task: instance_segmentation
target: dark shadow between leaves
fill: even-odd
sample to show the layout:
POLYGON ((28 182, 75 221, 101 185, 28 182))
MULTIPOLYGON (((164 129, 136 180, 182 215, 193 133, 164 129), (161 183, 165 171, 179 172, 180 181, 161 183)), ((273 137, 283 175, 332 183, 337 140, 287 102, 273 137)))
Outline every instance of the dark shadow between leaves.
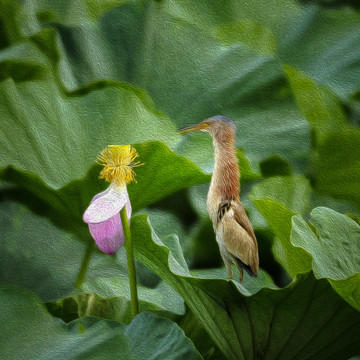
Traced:
POLYGON ((360 4, 358 0, 299 0, 300 3, 304 5, 311 5, 316 4, 321 6, 325 8, 342 8, 348 6, 356 9, 360 9, 360 4))

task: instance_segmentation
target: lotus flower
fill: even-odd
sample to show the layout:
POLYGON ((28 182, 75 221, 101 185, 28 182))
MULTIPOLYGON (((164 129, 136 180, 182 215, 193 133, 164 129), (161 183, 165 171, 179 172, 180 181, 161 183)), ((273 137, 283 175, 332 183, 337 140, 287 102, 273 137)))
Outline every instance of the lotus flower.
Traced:
POLYGON ((140 166, 139 162, 134 162, 138 155, 135 149, 129 145, 110 145, 102 151, 99 157, 99 163, 104 166, 99 178, 103 178, 110 183, 110 186, 104 191, 94 196, 84 214, 83 219, 89 226, 89 230, 99 249, 105 253, 113 254, 124 244, 124 236, 122 224, 120 216, 120 211, 125 205, 128 218, 130 222, 131 212, 131 205, 127 190, 127 184, 135 179, 135 174, 133 167, 140 166))

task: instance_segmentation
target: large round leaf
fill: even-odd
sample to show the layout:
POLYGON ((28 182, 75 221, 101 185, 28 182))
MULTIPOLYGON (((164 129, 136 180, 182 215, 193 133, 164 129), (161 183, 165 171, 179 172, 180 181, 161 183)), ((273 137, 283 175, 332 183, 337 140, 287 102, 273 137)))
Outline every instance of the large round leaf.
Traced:
MULTIPOLYGON (((68 90, 76 90, 91 82, 111 78, 132 83, 146 90, 160 109, 164 111, 180 126, 220 113, 233 117, 238 123, 238 146, 245 148, 252 165, 274 153, 279 153, 293 162, 295 167, 302 167, 308 147, 308 127, 294 103, 282 68, 275 53, 265 53, 241 40, 233 44, 225 44, 216 36, 219 26, 237 21, 244 8, 241 4, 236 11, 228 4, 214 4, 203 0, 201 6, 194 6, 182 1, 176 3, 148 1, 126 2, 113 10, 105 12, 95 21, 84 12, 84 21, 79 25, 60 10, 52 7, 47 1, 31 5, 25 2, 21 15, 23 30, 27 35, 36 34, 35 40, 58 67, 58 77, 68 90), (56 28, 59 36, 57 44, 55 38, 45 40, 45 33, 38 32, 41 27, 45 30, 48 26, 56 28), (36 18, 35 13, 52 14, 42 17, 36 18)), ((199 160, 193 148, 191 139, 181 146, 181 151, 198 160, 201 165, 208 166, 211 158, 207 156, 199 160)), ((247 33, 258 40, 259 35, 253 31, 258 22, 247 12, 247 33)), ((302 13, 294 6, 295 12, 302 13)))
POLYGON ((235 281, 220 279, 199 278, 190 276, 186 267, 174 258, 174 250, 169 250, 153 233, 144 214, 134 217, 131 225, 137 257, 179 292, 197 319, 206 330, 227 359, 254 359, 258 358, 275 359, 347 359, 351 356, 359 353, 359 333, 360 315, 335 292, 326 280, 316 280, 311 273, 304 276, 298 276, 291 285, 283 289, 278 289, 264 276, 260 275, 259 279, 245 278, 246 288, 235 281))
POLYGON ((257 206, 268 222, 276 237, 273 248, 276 258, 288 272, 292 276, 312 270, 317 278, 327 278, 338 293, 355 308, 360 309, 359 289, 356 283, 360 273, 360 262, 358 252, 360 228, 356 222, 348 217, 328 208, 322 207, 314 209, 311 213, 310 226, 305 222, 299 214, 307 216, 306 208, 302 206, 309 201, 310 190, 301 185, 301 178, 278 179, 274 178, 266 181, 254 187, 251 196, 257 206), (269 190, 268 185, 274 184, 273 195, 269 190), (269 191, 269 197, 264 197, 265 191, 269 191))
POLYGON ((275 177, 267 179, 261 183, 254 186, 251 191, 250 196, 255 205, 266 220, 276 237, 273 246, 274 256, 292 277, 302 273, 306 273, 311 270, 311 263, 308 254, 303 250, 299 248, 295 248, 290 241, 290 236, 292 227, 291 222, 292 217, 298 213, 306 213, 309 207, 310 201, 310 188, 309 183, 303 176, 293 176, 291 177, 275 177))
POLYGON ((1 144, 0 151, 1 157, 0 168, 11 165, 19 169, 28 171, 41 177, 46 184, 55 188, 59 188, 72 180, 83 177, 88 169, 96 160, 99 152, 109 144, 128 144, 153 139, 162 140, 168 144, 174 144, 177 138, 176 129, 169 119, 155 111, 145 94, 127 85, 118 85, 101 90, 94 91, 85 96, 68 98, 61 93, 49 74, 47 80, 16 83, 10 79, 0 83, 0 115, 2 119, 0 127, 0 134, 1 144))
MULTIPOLYGON (((220 112, 232 116, 238 121, 238 146, 244 147, 253 164, 277 151, 291 160, 297 159, 297 166, 307 149, 307 128, 291 98, 292 92, 302 113, 310 121, 308 106, 313 110, 313 117, 324 112, 328 113, 357 90, 360 76, 359 57, 359 31, 360 17, 355 11, 348 9, 328 10, 319 6, 301 4, 296 1, 257 1, 229 3, 204 0, 195 5, 186 1, 179 0, 175 2, 160 2, 150 1, 124 2, 110 12, 103 6, 103 14, 96 21, 87 7, 82 6, 83 20, 78 26, 78 18, 62 7, 53 7, 50 1, 26 2, 21 10, 24 34, 39 34, 39 29, 50 26, 56 28, 60 37, 60 44, 47 46, 47 55, 58 60, 58 75, 67 88, 73 90, 95 80, 112 78, 133 83, 147 90, 160 108, 164 110, 179 124, 197 121, 220 112), (304 90, 309 94, 304 102, 304 90), (36 18, 37 12, 46 15, 36 18), (304 76, 310 81, 301 81, 304 76), (75 54, 73 48, 79 49, 75 54)), ((69 9, 73 8, 73 1, 67 0, 69 9)))
MULTIPOLYGON (((89 232, 81 217, 94 195, 106 189, 110 185, 98 177, 102 167, 98 165, 93 165, 83 179, 76 180, 57 190, 46 185, 38 176, 10 167, 0 170, 0 178, 22 187, 3 190, 7 197, 24 203, 34 212, 50 218, 57 226, 75 234, 81 239, 87 241, 89 232)), ((134 145, 139 155, 142 166, 136 168, 136 182, 131 183, 128 187, 133 210, 136 211, 152 204, 169 195, 186 187, 209 181, 210 177, 203 172, 187 159, 176 154, 168 147, 160 142, 147 142, 134 145)))
MULTIPOLYGON (((75 236, 54 226, 48 219, 37 216, 18 204, 8 201, 2 201, 0 205, 0 226, 2 230, 2 239, 0 243, 0 283, 9 283, 24 287, 34 292, 45 302, 58 302, 51 305, 52 311, 58 316, 64 318, 73 318, 82 315, 95 315, 115 319, 128 319, 130 315, 129 299, 130 295, 125 253, 123 249, 118 250, 117 258, 99 252, 87 253, 85 244, 79 241, 75 236), (75 285, 80 268, 85 256, 90 257, 90 263, 84 283, 76 290, 75 285)), ((182 314, 184 310, 183 301, 171 288, 139 263, 137 269, 139 298, 141 302, 140 306, 141 310, 155 310, 159 312, 182 314)), ((89 231, 85 228, 88 242, 92 242, 89 231)))
POLYGON ((316 277, 321 278, 328 278, 335 289, 342 296, 352 305, 360 311, 360 286, 358 281, 360 278, 360 259, 359 255, 360 239, 360 226, 353 220, 328 208, 321 207, 314 209, 311 213, 310 225, 307 225, 305 221, 299 216, 295 216, 292 220, 292 224, 291 243, 296 246, 301 247, 311 254, 312 258, 312 267, 316 277))
POLYGON ((328 133, 322 144, 317 147, 317 152, 313 164, 312 175, 314 179, 314 188, 318 193, 327 195, 337 199, 345 199, 353 203, 360 209, 360 131, 356 129, 347 129, 341 131, 328 133))
POLYGON ((11 286, 0 286, 0 325, 7 330, 0 333, 1 356, 5 359, 27 359, 31 360, 46 359, 125 359, 143 359, 147 358, 176 360, 187 359, 202 359, 193 345, 176 324, 149 313, 142 313, 135 318, 130 325, 126 326, 118 322, 92 318, 83 318, 72 322, 68 325, 57 319, 52 318, 35 296, 30 292, 11 286))
POLYGON ((36 293, 43 301, 47 301, 60 298, 72 292, 86 247, 83 243, 78 242, 75 237, 53 226, 49 220, 39 217, 31 213, 23 207, 13 202, 1 202, 0 211, 0 224, 2 231, 2 236, 0 244, 0 282, 10 283, 25 287, 36 293))

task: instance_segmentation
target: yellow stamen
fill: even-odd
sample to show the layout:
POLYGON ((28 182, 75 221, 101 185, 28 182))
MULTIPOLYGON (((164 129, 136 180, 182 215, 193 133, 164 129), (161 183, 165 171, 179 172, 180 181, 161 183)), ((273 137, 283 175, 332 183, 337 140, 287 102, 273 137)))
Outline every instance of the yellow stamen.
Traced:
POLYGON ((103 150, 101 152, 98 159, 98 163, 104 166, 104 168, 100 173, 99 177, 104 179, 109 182, 114 183, 118 185, 127 184, 135 180, 135 173, 133 168, 142 165, 140 162, 133 162, 138 156, 137 150, 130 145, 109 145, 103 150))

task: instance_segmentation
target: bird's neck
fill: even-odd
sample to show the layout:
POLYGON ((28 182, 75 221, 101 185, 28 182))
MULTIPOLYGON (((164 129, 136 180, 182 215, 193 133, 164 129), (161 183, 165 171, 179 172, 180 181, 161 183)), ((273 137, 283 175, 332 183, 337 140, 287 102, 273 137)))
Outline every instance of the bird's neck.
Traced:
POLYGON ((216 198, 221 200, 234 200, 239 197, 240 187, 240 174, 238 160, 234 146, 235 139, 232 135, 227 139, 221 139, 221 141, 215 137, 213 140, 214 146, 214 153, 215 157, 214 168, 210 188, 211 193, 216 198))

